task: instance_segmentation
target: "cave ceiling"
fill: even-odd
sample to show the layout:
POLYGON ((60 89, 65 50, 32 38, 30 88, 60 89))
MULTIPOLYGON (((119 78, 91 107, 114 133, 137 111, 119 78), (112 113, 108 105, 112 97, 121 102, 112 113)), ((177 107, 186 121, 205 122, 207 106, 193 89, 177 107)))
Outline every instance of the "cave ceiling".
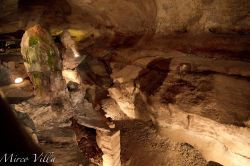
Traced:
MULTIPOLYGON (((150 48, 171 48, 187 52, 222 52, 231 56, 247 58, 245 54, 249 54, 250 17, 250 2, 246 0, 239 1, 235 0, 226 0, 222 1, 206 0, 199 1, 185 0, 170 0, 166 1, 162 0, 146 0, 142 1, 138 0, 129 0, 125 1, 119 0, 112 1, 96 0, 56 0, 52 1, 46 0, 10 0, 6 1, 2 1, 0 7, 2 11, 0 15, 0 26, 1 39, 5 33, 21 32, 34 25, 39 24, 49 29, 52 35, 58 35, 64 30, 71 30, 77 41, 82 42, 92 36, 99 47, 125 47, 137 45, 150 48)), ((16 33, 8 36, 20 38, 16 33)))

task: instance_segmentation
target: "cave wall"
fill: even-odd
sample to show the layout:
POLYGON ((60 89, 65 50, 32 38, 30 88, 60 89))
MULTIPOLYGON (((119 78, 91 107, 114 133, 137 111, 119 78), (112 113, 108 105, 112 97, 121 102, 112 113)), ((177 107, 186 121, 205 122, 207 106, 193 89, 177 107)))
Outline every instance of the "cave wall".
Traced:
MULTIPOLYGON (((250 162, 248 157, 249 155, 249 113, 249 76, 250 66, 248 62, 229 60, 205 58, 199 58, 196 56, 176 51, 136 50, 128 49, 118 51, 115 59, 111 62, 112 70, 112 78, 115 84, 109 90, 110 97, 117 102, 119 110, 132 119, 138 119, 146 121, 151 119, 157 127, 160 134, 183 142, 188 142, 200 151, 207 161, 215 161, 224 165, 248 165, 250 162)), ((107 114, 114 118, 118 117, 118 114, 114 115, 114 106, 106 106, 109 104, 104 102, 104 107, 107 114)))
MULTIPOLYGON (((0 15, 0 33, 4 34, 22 29, 25 30, 38 23, 45 27, 54 35, 59 35, 64 30, 73 30, 78 41, 77 45, 81 53, 88 53, 87 58, 78 66, 77 71, 81 78, 77 79, 77 83, 88 84, 99 88, 85 90, 90 97, 84 97, 85 92, 72 92, 72 100, 75 100, 75 106, 79 104, 78 100, 87 101, 93 95, 99 101, 95 103, 88 103, 74 110, 83 125, 94 126, 84 123, 86 119, 90 121, 91 117, 80 111, 84 109, 92 113, 95 108, 105 110, 106 116, 117 120, 126 119, 137 119, 147 121, 152 120, 162 135, 190 143, 202 153, 207 161, 212 160, 227 165, 249 165, 249 159, 249 98, 250 91, 249 87, 250 67, 249 63, 250 43, 249 31, 250 27, 250 2, 246 0, 223 0, 219 1, 209 0, 143 0, 130 0, 126 1, 118 0, 70 0, 56 0, 52 2, 48 0, 39 1, 25 0, 11 0, 0 3, 0 8, 4 11, 0 15), (182 138, 177 137, 182 134, 182 138)), ((40 124, 46 123, 48 116, 40 111, 44 117, 33 115, 40 124)), ((55 113, 50 113, 52 118, 57 117, 55 113)), ((24 108, 23 104, 19 109, 24 108)))
POLYGON ((82 49, 95 43, 95 47, 102 48, 125 47, 129 47, 137 45, 143 45, 152 49, 174 49, 190 53, 204 52, 210 56, 224 56, 244 59, 249 60, 247 55, 250 51, 249 46, 250 42, 249 38, 250 20, 249 14, 250 2, 246 0, 236 1, 238 0, 224 0, 220 1, 208 0, 185 0, 170 0, 166 1, 162 0, 128 1, 115 0, 117 1, 89 0, 82 1, 76 0, 69 1, 65 0, 61 1, 57 0, 52 3, 48 0, 38 1, 12 0, 14 1, 4 1, 0 4, 3 11, 0 15, 0 33, 14 32, 21 29, 24 30, 38 23, 47 28, 54 35, 60 34, 63 30, 68 29, 74 30, 75 36, 81 40, 80 44, 82 49), (86 41, 90 42, 86 46, 86 41))
POLYGON ((57 0, 52 3, 47 0, 39 1, 10 0, 1 2, 1 8, 5 11, 0 14, 1 25, 0 33, 15 31, 19 29, 24 29, 33 24, 38 23, 44 24, 53 27, 68 27, 84 29, 85 28, 93 28, 105 31, 114 31, 127 34, 132 33, 154 33, 164 35, 175 33, 208 33, 231 34, 249 34, 250 23, 249 11, 250 5, 249 1, 245 0, 238 1, 236 0, 224 0, 220 1, 208 0, 176 0, 178 1, 170 0, 166 1, 162 0, 128 1, 115 0, 117 1, 89 0, 80 1, 78 0, 66 1, 68 0, 59 1, 57 0))

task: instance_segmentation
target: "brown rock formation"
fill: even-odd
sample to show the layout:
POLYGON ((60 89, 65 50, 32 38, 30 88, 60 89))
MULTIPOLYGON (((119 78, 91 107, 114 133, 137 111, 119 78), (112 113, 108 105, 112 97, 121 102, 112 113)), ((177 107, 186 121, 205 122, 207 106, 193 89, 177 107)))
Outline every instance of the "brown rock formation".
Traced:
MULTIPOLYGON (((250 105, 249 101, 250 93, 250 56, 250 2, 246 0, 142 0, 106 0, 50 0, 7 0, 0 3, 0 64, 0 85, 7 97, 13 97, 19 99, 14 101, 17 110, 27 112, 37 127, 44 131, 55 124, 66 125, 67 120, 72 116, 79 124, 105 132, 109 130, 106 117, 113 119, 121 133, 121 163, 125 165, 204 165, 216 162, 225 165, 235 166, 242 165, 250 165, 250 135, 249 131, 250 123, 250 105), (23 62, 17 60, 20 55, 19 43, 24 31, 21 50, 25 60, 25 64, 36 90, 40 89, 44 97, 50 93, 54 100, 51 105, 35 105, 27 101, 20 103, 20 97, 30 97, 31 85, 24 73, 25 84, 9 86, 15 76, 14 72, 19 73, 23 62), (168 137, 174 141, 183 142, 187 144, 168 142, 168 137), (47 31, 38 27, 34 28, 38 23, 47 29, 47 31), (24 93, 29 87, 29 94, 24 93), (68 91, 64 82, 68 83, 68 91), (157 133, 161 134, 161 138, 157 137, 157 133), (22 92, 17 97, 16 92, 22 92), (53 53, 52 60, 49 53, 53 53), (133 148, 140 149, 133 152, 133 148), (67 110, 62 114, 61 110, 67 110)), ((82 137, 78 136, 80 140, 89 140, 82 137)), ((60 132, 66 126, 60 126, 60 132)))

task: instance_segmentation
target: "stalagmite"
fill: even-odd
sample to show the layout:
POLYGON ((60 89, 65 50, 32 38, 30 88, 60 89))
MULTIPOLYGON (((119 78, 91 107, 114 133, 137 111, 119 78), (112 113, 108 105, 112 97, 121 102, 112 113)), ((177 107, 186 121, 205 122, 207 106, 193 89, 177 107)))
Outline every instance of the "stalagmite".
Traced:
POLYGON ((112 131, 106 132, 98 130, 96 130, 97 136, 97 143, 101 150, 102 150, 103 154, 102 159, 103 157, 103 166, 121 166, 120 155, 121 148, 120 145, 120 131, 112 131))
POLYGON ((36 96, 42 98, 47 98, 50 96, 51 92, 55 92, 64 88, 61 72, 62 65, 59 52, 50 35, 46 30, 39 25, 35 25, 27 30, 24 34, 22 38, 21 47, 21 52, 24 60, 24 64, 30 78, 34 86, 36 96))

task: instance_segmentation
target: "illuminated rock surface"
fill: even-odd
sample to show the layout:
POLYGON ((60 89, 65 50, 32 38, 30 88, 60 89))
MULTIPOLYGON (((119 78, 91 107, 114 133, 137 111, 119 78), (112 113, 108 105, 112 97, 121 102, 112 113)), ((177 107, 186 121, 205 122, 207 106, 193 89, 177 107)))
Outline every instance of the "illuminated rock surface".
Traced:
MULTIPOLYGON (((67 142, 73 147, 71 156, 74 164, 78 161, 75 154, 79 154, 76 145, 76 141, 87 161, 98 165, 102 164, 101 154, 95 143, 95 130, 108 132, 111 118, 120 134, 121 152, 120 159, 122 165, 130 166, 139 165, 181 165, 212 165, 217 163, 228 166, 250 165, 250 111, 250 80, 250 19, 249 14, 250 4, 249 0, 223 0, 219 1, 211 0, 136 0, 132 1, 74 0, 35 1, 29 0, 6 0, 0 4, 0 40, 0 82, 1 88, 11 103, 15 105, 16 110, 28 114, 39 131, 38 138, 47 133, 43 140, 48 140, 57 138, 60 132, 67 138, 73 138, 74 134, 67 129, 73 117, 73 127, 77 138, 67 142), (51 98, 50 103, 45 104, 33 98, 32 83, 36 92, 41 91, 42 95, 51 98), (24 82, 19 85, 9 85, 18 74, 22 75, 24 82), (24 64, 28 71, 29 79, 24 69, 24 64), (34 26, 40 24, 44 29, 34 26), (56 57, 51 59, 50 52, 56 57), (24 57, 23 63, 20 52, 24 57), (23 38, 20 51, 20 43, 23 38)), ((67 150, 63 145, 62 149, 56 149, 62 163, 67 150)), ((44 145, 48 148, 52 148, 61 140, 53 140, 53 145, 44 145)))

